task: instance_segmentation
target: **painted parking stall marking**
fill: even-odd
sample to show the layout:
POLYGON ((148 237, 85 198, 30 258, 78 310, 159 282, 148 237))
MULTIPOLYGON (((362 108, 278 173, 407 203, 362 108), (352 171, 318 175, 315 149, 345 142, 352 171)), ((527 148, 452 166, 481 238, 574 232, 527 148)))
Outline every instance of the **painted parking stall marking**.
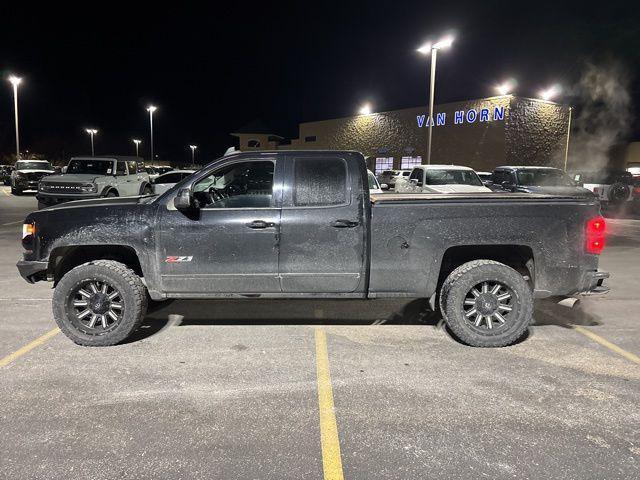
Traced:
POLYGON ((60 329, 56 327, 33 341, 1 359, 0 360, 0 369, 8 365, 13 362, 17 359, 26 354, 35 348, 42 345, 59 333, 60 333, 60 329))
POLYGON ((317 381, 319 408, 322 455, 324 480, 344 480, 340 447, 330 374, 326 334, 323 329, 317 327, 315 331, 317 374, 317 381))

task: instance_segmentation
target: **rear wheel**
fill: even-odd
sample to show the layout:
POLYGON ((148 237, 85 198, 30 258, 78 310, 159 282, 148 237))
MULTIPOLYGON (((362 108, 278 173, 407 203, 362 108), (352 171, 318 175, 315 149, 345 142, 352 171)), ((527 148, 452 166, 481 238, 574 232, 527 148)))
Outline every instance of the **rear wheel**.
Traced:
POLYGON ((118 193, 112 190, 108 192, 107 192, 105 196, 105 198, 111 198, 118 197, 118 193))
POLYGON ((500 347, 513 344, 523 336, 531 322, 533 311, 533 298, 530 286, 520 273, 504 264, 489 260, 477 260, 463 264, 452 272, 445 281, 440 292, 440 305, 442 314, 450 329, 460 340, 469 345, 479 347, 500 347))
POLYGON ((143 190, 142 193, 142 195, 151 195, 153 194, 153 190, 151 186, 150 185, 146 185, 143 190))
POLYGON ((22 194, 22 190, 14 187, 12 185, 11 189, 11 193, 18 196, 22 194))
POLYGON ((144 318, 147 307, 147 292, 140 278, 136 273, 123 264, 112 260, 96 260, 76 267, 67 273, 56 286, 53 298, 53 311, 56 322, 65 335, 78 344, 88 346, 105 346, 114 345, 124 340, 136 330, 144 318))

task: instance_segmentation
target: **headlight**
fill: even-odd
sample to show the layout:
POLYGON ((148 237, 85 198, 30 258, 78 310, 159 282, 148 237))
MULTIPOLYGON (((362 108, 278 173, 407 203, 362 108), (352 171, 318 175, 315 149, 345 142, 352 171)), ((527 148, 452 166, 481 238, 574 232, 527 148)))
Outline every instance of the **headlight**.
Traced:
POLYGON ((97 188, 95 184, 85 184, 80 187, 81 191, 85 193, 93 193, 97 192, 97 188))

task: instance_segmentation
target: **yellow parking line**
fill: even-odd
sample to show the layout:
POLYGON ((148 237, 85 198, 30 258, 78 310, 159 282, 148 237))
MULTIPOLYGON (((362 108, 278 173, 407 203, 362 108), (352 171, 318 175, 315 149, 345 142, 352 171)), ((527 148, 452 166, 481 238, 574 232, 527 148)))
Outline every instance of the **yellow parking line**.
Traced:
POLYGON ((329 364, 326 334, 323 329, 317 328, 315 332, 317 376, 317 382, 319 406, 322 455, 324 476, 324 480, 344 480, 338 432, 334 406, 332 387, 329 368, 329 364))
POLYGON ((10 196, 10 194, 7 190, 3 189, 1 190, 5 195, 10 196))
POLYGON ((573 326, 573 329, 596 342, 628 360, 637 364, 640 364, 640 357, 632 353, 625 350, 585 328, 578 326, 573 326))
POLYGON ((6 366, 27 353, 33 349, 47 342, 51 338, 60 332, 60 329, 56 327, 33 341, 14 352, 1 359, 0 360, 0 369, 6 366))

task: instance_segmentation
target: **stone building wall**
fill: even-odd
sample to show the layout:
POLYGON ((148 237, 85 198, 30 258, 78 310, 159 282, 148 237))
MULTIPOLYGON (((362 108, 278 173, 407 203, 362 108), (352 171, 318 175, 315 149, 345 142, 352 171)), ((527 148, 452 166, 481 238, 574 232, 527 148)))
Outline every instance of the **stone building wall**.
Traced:
MULTIPOLYGON (((434 119, 431 164, 455 164, 469 166, 479 171, 490 171, 496 166, 508 164, 552 165, 562 167, 568 123, 568 107, 545 101, 509 96, 500 96, 483 99, 437 105, 434 109, 434 119)), ((427 126, 427 106, 312 122, 299 124, 299 138, 286 145, 276 145, 276 150, 305 149, 353 150, 361 152, 370 160, 370 169, 375 168, 375 158, 393 158, 394 168, 400 168, 402 157, 420 157, 426 164, 427 126)), ((240 146, 241 150, 252 150, 244 147, 241 139, 240 146)))

